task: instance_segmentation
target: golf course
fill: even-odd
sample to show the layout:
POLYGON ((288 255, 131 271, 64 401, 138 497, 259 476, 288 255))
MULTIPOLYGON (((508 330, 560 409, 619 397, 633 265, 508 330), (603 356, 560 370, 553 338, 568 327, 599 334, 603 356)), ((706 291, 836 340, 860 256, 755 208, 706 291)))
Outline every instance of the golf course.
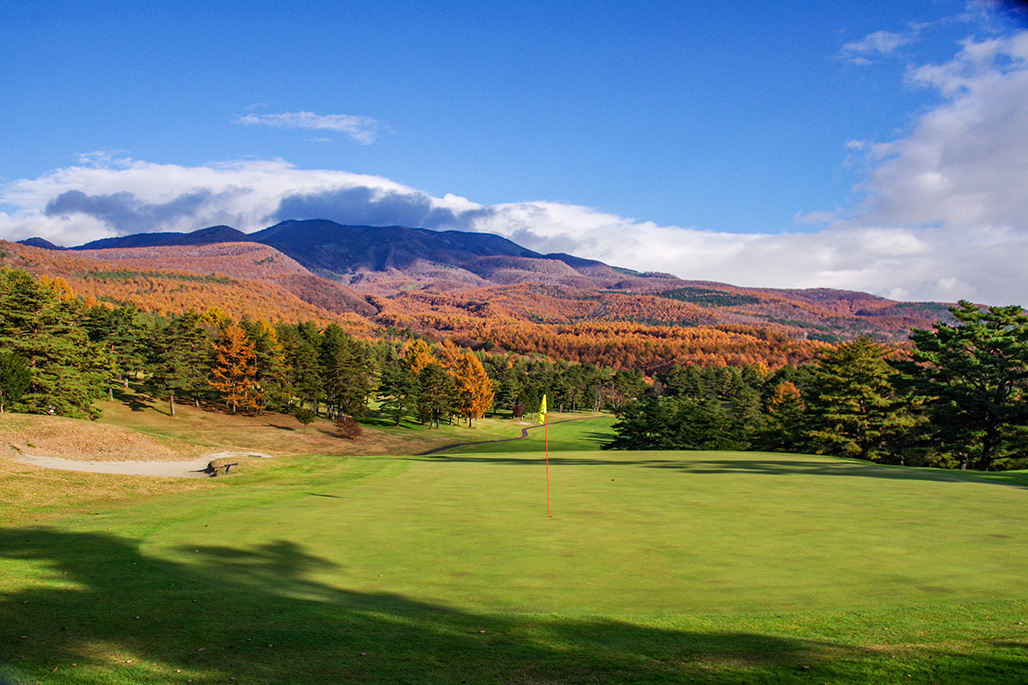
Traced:
POLYGON ((0 675, 0 683, 118 683, 1022 683, 1028 681, 1028 589, 1024 568, 1028 539, 1028 472, 978 473, 909 468, 814 455, 692 451, 658 452, 602 451, 613 418, 551 414, 548 429, 551 516, 547 516, 547 474, 543 430, 507 420, 486 418, 475 428, 372 425, 357 442, 333 438, 327 421, 304 428, 288 417, 249 419, 188 410, 173 420, 150 407, 110 404, 99 424, 55 418, 0 415, 0 675), (29 452, 75 458, 73 447, 105 441, 183 458, 230 448, 268 453, 275 459, 240 459, 231 474, 212 478, 175 478, 52 470, 23 462, 29 452))

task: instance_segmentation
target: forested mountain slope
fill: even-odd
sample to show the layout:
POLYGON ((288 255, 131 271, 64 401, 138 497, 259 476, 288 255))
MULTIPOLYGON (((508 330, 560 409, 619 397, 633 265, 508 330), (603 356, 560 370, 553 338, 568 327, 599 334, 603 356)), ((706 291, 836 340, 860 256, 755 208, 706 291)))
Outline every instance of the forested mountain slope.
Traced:
POLYGON ((645 274, 565 254, 540 255, 497 235, 400 227, 345 226, 324 220, 286 221, 249 235, 223 225, 187 233, 152 233, 110 238, 65 250, 35 239, 7 248, 20 260, 17 266, 66 278, 84 294, 148 308, 181 308, 193 297, 215 302, 220 295, 194 281, 187 288, 181 274, 160 276, 162 269, 251 283, 234 308, 249 311, 258 306, 266 318, 290 320, 302 310, 318 317, 344 315, 360 319, 372 327, 381 325, 461 336, 480 341, 486 327, 622 322, 658 327, 737 326, 768 328, 791 339, 844 340, 863 333, 881 341, 904 341, 911 328, 925 328, 947 314, 945 304, 903 303, 863 293, 827 289, 795 290, 745 288, 707 281, 688 281, 666 274, 645 274), (142 272, 154 283, 170 278, 175 285, 126 286, 142 272))

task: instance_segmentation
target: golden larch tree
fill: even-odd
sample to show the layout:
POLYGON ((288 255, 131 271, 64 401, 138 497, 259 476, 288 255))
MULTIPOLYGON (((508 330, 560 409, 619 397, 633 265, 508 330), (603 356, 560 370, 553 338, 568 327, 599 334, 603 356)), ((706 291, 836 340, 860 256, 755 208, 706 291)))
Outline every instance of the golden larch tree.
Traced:
POLYGON ((245 330, 234 324, 222 329, 220 337, 214 344, 214 363, 212 367, 212 379, 208 382, 224 396, 226 403, 234 414, 239 406, 249 409, 255 409, 263 400, 256 377, 256 357, 254 344, 247 339, 245 330))

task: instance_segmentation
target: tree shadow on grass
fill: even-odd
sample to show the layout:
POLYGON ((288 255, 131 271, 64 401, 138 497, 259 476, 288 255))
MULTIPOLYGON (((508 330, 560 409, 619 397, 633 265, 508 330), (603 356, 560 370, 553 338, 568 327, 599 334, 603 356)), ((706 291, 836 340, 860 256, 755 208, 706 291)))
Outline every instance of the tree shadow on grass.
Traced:
MULTIPOLYGON (((733 453, 700 451, 660 452, 609 452, 610 458, 597 458, 566 452, 550 452, 549 460, 550 466, 631 466, 669 471, 694 476, 729 475, 734 474, 783 476, 792 474, 886 479, 891 480, 919 480, 943 483, 966 483, 971 482, 1028 488, 1028 472, 980 472, 884 465, 861 460, 818 456, 738 452, 738 459, 727 456, 733 453), (619 457, 630 454, 631 458, 619 457)), ((414 459, 441 462, 448 461, 486 464, 535 465, 544 460, 544 455, 523 452, 519 455, 473 453, 461 454, 441 454, 437 451, 414 455, 414 459)))
POLYGON ((0 565, 7 569, 0 598, 0 683, 6 664, 16 682, 78 683, 168 681, 320 684, 342 682, 379 683, 668 683, 706 681, 739 683, 878 682, 1023 682, 1028 672, 1021 642, 988 646, 993 652, 968 655, 936 651, 927 658, 898 660, 878 649, 866 649, 830 639, 803 639, 746 631, 646 626, 619 620, 471 613, 423 603, 396 594, 348 592, 313 581, 310 574, 334 567, 291 541, 279 541, 253 549, 196 546, 194 563, 184 564, 140 556, 136 541, 104 533, 77 533, 38 528, 0 530, 0 565))
POLYGON ((113 396, 114 400, 128 406, 132 412, 142 412, 153 408, 156 401, 154 398, 134 390, 125 391, 120 385, 113 388, 113 396))

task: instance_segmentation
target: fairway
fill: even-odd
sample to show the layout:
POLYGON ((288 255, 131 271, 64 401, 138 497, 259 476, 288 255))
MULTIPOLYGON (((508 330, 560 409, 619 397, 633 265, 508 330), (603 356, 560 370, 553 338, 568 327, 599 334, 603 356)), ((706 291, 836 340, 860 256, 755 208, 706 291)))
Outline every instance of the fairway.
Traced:
POLYGON ((1017 574, 1017 550, 1028 549, 1023 488, 931 471, 916 471, 822 457, 749 453, 579 452, 551 453, 553 518, 546 518, 544 465, 537 453, 355 459, 346 469, 366 472, 367 478, 334 482, 328 465, 316 488, 300 482, 274 502, 212 513, 162 529, 147 538, 140 550, 148 559, 181 567, 200 565, 210 583, 260 583, 262 592, 357 605, 391 596, 437 608, 481 612, 553 613, 571 615, 748 614, 766 612, 831 611, 1028 597, 1028 586, 1011 582, 1017 574), (289 559, 276 557, 277 550, 307 560, 289 573, 272 573, 289 559))
MULTIPOLYGON (((546 473, 538 427, 524 440, 469 445, 424 456, 287 456, 263 461, 241 475, 200 482, 40 470, 5 460, 12 500, 22 497, 21 523, 0 530, 0 680, 51 685, 133 685, 146 682, 359 683, 684 683, 1025 682, 1028 671, 1028 590, 1019 564, 1028 545, 1025 473, 977 474, 886 466, 818 456, 724 452, 612 452, 595 449, 611 419, 596 417, 550 426, 552 517, 546 517, 546 473)), ((516 435, 522 427, 497 423, 477 437, 516 435)))

